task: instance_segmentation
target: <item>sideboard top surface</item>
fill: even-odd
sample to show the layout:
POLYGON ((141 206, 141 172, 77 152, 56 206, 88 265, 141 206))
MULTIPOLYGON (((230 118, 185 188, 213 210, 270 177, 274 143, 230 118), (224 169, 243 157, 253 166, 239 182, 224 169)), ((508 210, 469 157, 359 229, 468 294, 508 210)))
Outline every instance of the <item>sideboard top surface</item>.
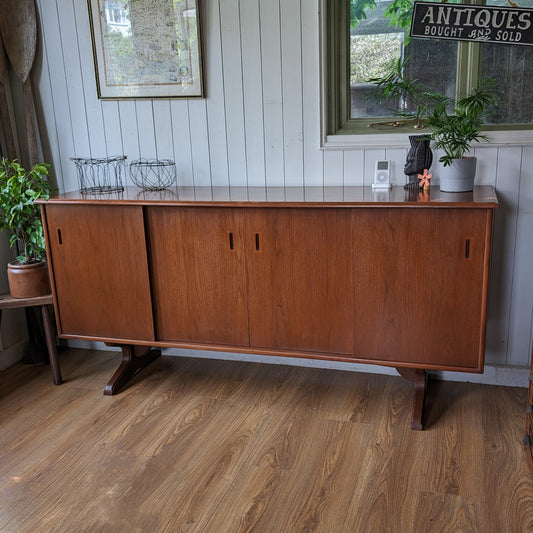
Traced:
POLYGON ((341 187, 174 187, 160 191, 145 191, 136 187, 126 187, 123 192, 90 194, 77 191, 59 194, 46 201, 41 199, 36 203, 62 203, 132 205, 186 205, 262 207, 441 207, 494 208, 498 206, 495 189, 491 186, 476 186, 473 191, 462 193, 445 193, 434 187, 428 191, 418 190, 405 190, 402 186, 389 189, 374 190, 370 187, 341 187))

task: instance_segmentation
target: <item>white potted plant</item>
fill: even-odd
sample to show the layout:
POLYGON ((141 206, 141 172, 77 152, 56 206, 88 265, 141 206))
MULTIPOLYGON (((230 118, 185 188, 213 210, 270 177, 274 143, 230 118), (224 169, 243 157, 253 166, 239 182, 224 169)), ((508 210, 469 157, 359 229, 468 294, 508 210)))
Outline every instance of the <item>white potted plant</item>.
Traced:
POLYGON ((392 124, 399 127, 411 125, 418 129, 428 128, 432 131, 427 137, 432 140, 432 148, 441 150, 445 153, 438 159, 442 165, 438 170, 441 190, 448 192, 465 192, 473 189, 476 166, 476 157, 467 157, 473 143, 488 138, 482 131, 484 118, 498 102, 494 89, 494 80, 482 78, 471 92, 453 104, 453 100, 444 95, 428 90, 415 80, 411 80, 403 77, 403 68, 407 59, 398 62, 396 71, 385 77, 368 80, 377 85, 373 95, 380 100, 390 98, 406 100, 413 104, 415 111, 411 113, 394 113, 402 119, 392 124))
POLYGON ((465 97, 456 102, 452 113, 446 112, 450 105, 450 100, 444 97, 437 102, 432 112, 426 116, 427 124, 432 131, 431 137, 434 149, 441 149, 445 154, 438 159, 442 166, 438 172, 440 179, 440 187, 442 191, 451 192, 458 192, 471 191, 474 185, 477 157, 467 157, 473 143, 483 139, 487 140, 487 136, 482 133, 483 119, 488 110, 497 103, 497 98, 493 91, 494 84, 492 80, 484 79, 465 97))

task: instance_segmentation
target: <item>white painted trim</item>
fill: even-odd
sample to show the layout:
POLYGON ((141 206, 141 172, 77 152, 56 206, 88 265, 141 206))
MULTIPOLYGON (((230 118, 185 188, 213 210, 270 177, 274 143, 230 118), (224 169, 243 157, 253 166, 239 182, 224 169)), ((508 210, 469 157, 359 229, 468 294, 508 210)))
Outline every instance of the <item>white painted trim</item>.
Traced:
MULTIPOLYGON (((325 137, 325 141, 321 147, 324 150, 342 150, 372 148, 405 148, 409 147, 409 135, 420 134, 425 131, 413 130, 408 132, 400 133, 366 134, 356 135, 329 135, 325 137)), ((533 145, 533 130, 509 130, 505 131, 494 131, 486 132, 488 139, 487 141, 483 140, 473 145, 473 149, 477 146, 499 145, 504 146, 516 146, 533 145)))
POLYGON ((29 349, 29 343, 26 339, 13 345, 6 349, 0 350, 0 371, 4 370, 22 360, 24 356, 28 353, 29 349))
MULTIPOLYGON (((199 350, 165 348, 162 352, 165 356, 185 357, 258 363, 296 366, 300 367, 328 369, 397 376, 397 372, 393 367, 356 363, 348 363, 333 361, 272 356, 261 356, 250 354, 226 352, 215 352, 199 350)), ((527 387, 529 372, 528 367, 514 367, 495 365, 486 365, 483 374, 478 374, 458 372, 443 372, 431 371, 430 374, 436 378, 445 381, 480 383, 480 384, 510 386, 527 387)), ((75 340, 67 340, 68 346, 77 348, 116 352, 119 348, 106 346, 104 343, 75 340)))
POLYGON ((319 86, 320 108, 320 133, 321 147, 325 147, 328 141, 327 130, 327 85, 326 81, 327 63, 327 23, 326 8, 327 10, 326 0, 318 0, 319 19, 319 86))
MULTIPOLYGON (((344 135, 329 135, 325 136, 325 141, 321 147, 324 150, 343 150, 367 148, 375 149, 376 148, 404 148, 409 147, 409 135, 415 134, 414 130, 413 132, 399 133, 392 134, 388 133, 378 134, 344 135)), ((326 122, 325 117, 323 121, 326 122)))

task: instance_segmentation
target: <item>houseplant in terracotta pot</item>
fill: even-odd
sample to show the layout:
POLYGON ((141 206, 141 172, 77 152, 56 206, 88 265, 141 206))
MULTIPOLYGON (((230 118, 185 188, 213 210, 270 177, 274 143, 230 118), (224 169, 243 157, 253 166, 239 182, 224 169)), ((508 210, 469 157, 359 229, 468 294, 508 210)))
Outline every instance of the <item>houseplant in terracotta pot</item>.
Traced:
POLYGON ((40 296, 50 292, 50 287, 47 264, 45 258, 45 244, 39 206, 33 203, 39 198, 48 199, 54 189, 47 180, 49 164, 37 164, 30 171, 26 170, 15 160, 10 160, 3 158, 0 164, 0 230, 8 230, 10 235, 9 240, 11 247, 16 247, 18 251, 17 259, 8 263, 8 278, 11 295, 17 298, 40 296))
POLYGON ((407 59, 399 62, 395 71, 386 77, 368 80, 377 85, 373 95, 380 100, 391 97, 397 100, 409 101, 414 109, 413 113, 394 113, 401 118, 393 124, 399 127, 412 124, 415 129, 429 128, 428 138, 432 141, 432 148, 445 152, 439 159, 442 166, 438 169, 441 190, 448 192, 458 192, 471 191, 473 187, 476 167, 476 157, 467 157, 473 143, 488 139, 482 131, 485 117, 498 102, 493 79, 481 79, 469 93, 455 102, 450 98, 440 93, 429 90, 417 81, 404 78, 402 72, 407 59))

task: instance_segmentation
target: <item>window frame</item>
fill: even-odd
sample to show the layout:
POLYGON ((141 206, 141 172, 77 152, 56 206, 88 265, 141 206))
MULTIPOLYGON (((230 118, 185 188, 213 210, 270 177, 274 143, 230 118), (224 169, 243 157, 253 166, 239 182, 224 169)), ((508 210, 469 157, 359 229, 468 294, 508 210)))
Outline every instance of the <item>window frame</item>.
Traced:
MULTIPOLYGON (((389 127, 383 126, 371 133, 365 131, 369 121, 364 119, 351 119, 350 114, 351 106, 348 88, 349 72, 349 30, 349 2, 345 0, 319 0, 321 57, 321 112, 322 116, 321 149, 343 149, 357 147, 405 147, 408 143, 408 136, 414 132, 407 128, 389 127)), ((481 43, 459 41, 457 68, 457 96, 466 94, 477 82, 480 63, 481 43)), ((533 144, 533 123, 531 124, 517 124, 487 125, 483 129, 489 140, 482 140, 479 144, 499 144, 522 145, 533 144)), ((477 3, 481 0, 475 0, 470 3, 477 3)))

